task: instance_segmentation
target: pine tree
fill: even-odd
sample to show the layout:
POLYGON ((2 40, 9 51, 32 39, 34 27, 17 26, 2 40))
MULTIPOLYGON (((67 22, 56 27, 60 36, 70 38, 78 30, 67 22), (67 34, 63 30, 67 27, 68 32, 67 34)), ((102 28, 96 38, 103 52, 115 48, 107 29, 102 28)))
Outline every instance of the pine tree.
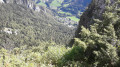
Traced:
MULTIPOLYGON (((80 48, 82 47, 83 52, 79 52, 83 54, 84 54, 84 60, 81 60, 84 62, 91 65, 92 67, 94 66, 101 67, 105 66, 108 67, 112 67, 117 66, 117 64, 119 61, 118 51, 119 47, 118 47, 120 43, 119 44, 120 34, 119 35, 120 27, 120 15, 119 11, 120 12, 119 8, 120 0, 116 0, 114 4, 112 4, 110 0, 105 0, 106 2, 106 7, 105 11, 102 16, 102 20, 98 19, 92 19, 96 22, 92 25, 91 25, 89 29, 86 28, 82 26, 81 28, 82 28, 81 32, 79 34, 80 38, 75 38, 74 41, 73 47, 77 47, 76 46, 80 48)), ((73 60, 76 61, 75 59, 77 58, 77 57, 73 60)), ((76 56, 75 54, 74 56, 76 56)), ((81 57, 80 55, 79 57, 81 57)))

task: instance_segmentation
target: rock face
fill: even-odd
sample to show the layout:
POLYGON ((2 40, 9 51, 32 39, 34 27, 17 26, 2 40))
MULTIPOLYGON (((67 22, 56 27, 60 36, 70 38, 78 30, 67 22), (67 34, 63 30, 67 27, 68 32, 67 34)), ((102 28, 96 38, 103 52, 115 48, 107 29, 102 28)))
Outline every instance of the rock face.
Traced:
POLYGON ((29 7, 29 8, 34 9, 35 7, 34 1, 30 0, 0 0, 1 3, 10 3, 23 5, 29 7))
MULTIPOLYGON (((36 10, 36 6, 37 7, 35 4, 34 1, 30 0, 4 0, 5 3, 10 3, 23 5, 29 8, 36 10)), ((37 8, 37 9, 38 9, 39 8, 37 8)))
MULTIPOLYGON (((106 4, 105 3, 106 0, 92 0, 91 5, 90 3, 87 10, 86 8, 86 10, 81 17, 79 23, 77 30, 75 34, 75 37, 79 37, 79 34, 81 30, 81 26, 83 26, 87 28, 89 28, 92 23, 94 23, 93 19, 102 19, 102 13, 104 12, 106 4)), ((111 0, 111 4, 114 3, 115 0, 111 0)))
POLYGON ((29 8, 39 12, 40 10, 40 6, 35 5, 35 2, 32 0, 0 0, 0 3, 7 3, 5 4, 9 3, 16 4, 23 5, 29 8))

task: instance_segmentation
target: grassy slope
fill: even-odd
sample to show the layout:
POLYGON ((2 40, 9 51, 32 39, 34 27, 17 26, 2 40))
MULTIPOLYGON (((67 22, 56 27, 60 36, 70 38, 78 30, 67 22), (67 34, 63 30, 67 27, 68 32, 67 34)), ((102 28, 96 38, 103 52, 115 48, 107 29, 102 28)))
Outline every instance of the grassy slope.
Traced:
POLYGON ((70 16, 72 17, 66 17, 74 21, 78 22, 80 20, 74 16, 70 16))

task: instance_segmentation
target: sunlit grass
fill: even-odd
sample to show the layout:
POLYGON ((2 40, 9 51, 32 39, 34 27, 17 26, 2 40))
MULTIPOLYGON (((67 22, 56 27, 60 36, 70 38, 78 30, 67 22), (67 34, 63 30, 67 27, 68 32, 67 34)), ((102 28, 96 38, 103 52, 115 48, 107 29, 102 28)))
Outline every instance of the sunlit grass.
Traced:
POLYGON ((76 16, 72 16, 70 17, 66 17, 74 21, 78 22, 79 20, 79 18, 74 17, 76 16))

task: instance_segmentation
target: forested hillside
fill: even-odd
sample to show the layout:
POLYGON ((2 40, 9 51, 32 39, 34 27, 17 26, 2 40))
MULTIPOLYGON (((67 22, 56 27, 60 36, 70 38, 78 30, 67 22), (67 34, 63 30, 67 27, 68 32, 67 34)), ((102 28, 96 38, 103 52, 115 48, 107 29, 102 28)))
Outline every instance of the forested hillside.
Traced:
POLYGON ((12 48, 16 46, 18 47, 22 45, 31 45, 29 46, 35 45, 39 45, 40 42, 45 41, 52 41, 58 44, 67 44, 69 41, 73 36, 73 29, 71 28, 69 28, 61 24, 54 20, 52 16, 46 13, 47 14, 41 13, 37 13, 26 7, 21 5, 13 4, 1 4, 0 7, 0 46, 4 47, 5 48, 12 48))

